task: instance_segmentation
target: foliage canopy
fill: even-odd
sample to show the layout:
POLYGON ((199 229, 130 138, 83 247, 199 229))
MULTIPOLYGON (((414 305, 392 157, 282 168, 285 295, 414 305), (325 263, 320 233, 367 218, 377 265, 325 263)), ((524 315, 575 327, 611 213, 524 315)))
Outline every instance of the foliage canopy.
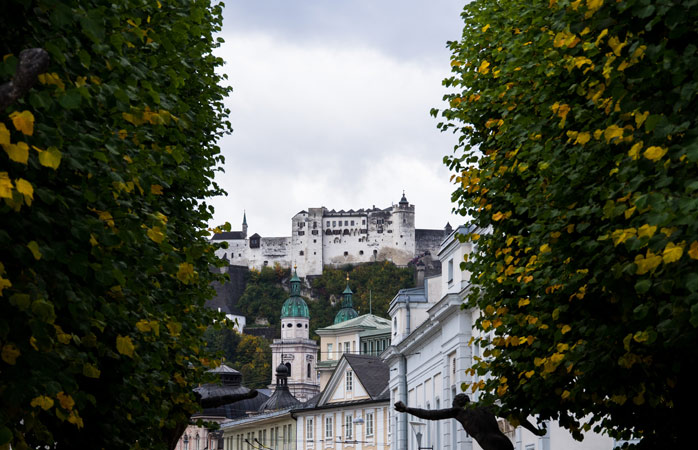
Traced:
POLYGON ((583 430, 604 431, 617 439, 640 438, 641 448, 688 446, 697 387, 694 379, 698 361, 698 181, 697 79, 698 55, 698 3, 694 1, 592 0, 533 2, 504 0, 471 2, 462 13, 465 25, 461 41, 450 43, 452 76, 443 83, 454 90, 439 127, 461 136, 452 156, 444 158, 454 174, 456 210, 485 232, 471 234, 465 238, 477 242, 477 252, 462 266, 475 274, 467 304, 483 311, 476 327, 493 335, 487 344, 486 358, 476 364, 473 373, 493 375, 467 387, 483 391, 483 402, 498 402, 501 411, 522 411, 558 421, 579 439, 583 430))
POLYGON ((12 448, 166 448, 197 407, 191 389, 207 368, 200 337, 214 315, 203 308, 204 301, 212 294, 210 265, 217 264, 205 228, 212 212, 202 199, 222 192, 212 181, 216 165, 223 160, 215 140, 229 130, 222 101, 227 92, 214 69, 223 63, 210 52, 220 44, 212 37, 221 27, 221 6, 205 1, 8 0, 0 5, 0 84, 10 80, 16 69, 20 50, 39 47, 50 53, 50 66, 28 93, 0 113, 0 306, 0 448, 11 442, 12 448))

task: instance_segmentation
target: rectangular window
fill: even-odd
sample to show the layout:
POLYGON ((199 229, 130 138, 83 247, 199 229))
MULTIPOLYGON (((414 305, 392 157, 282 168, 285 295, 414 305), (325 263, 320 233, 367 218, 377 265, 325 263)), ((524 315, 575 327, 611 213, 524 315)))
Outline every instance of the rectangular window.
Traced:
POLYGON ((306 419, 306 440, 311 441, 313 440, 313 418, 308 418, 310 419, 306 419))
POLYGON ((350 353, 350 342, 345 342, 344 345, 344 353, 350 353))
POLYGON ((336 226, 336 221, 332 221, 332 225, 333 227, 336 226))
POLYGON ((345 220, 344 223, 345 226, 348 226, 349 223, 348 220, 345 220))
POLYGON ((326 223, 326 227, 330 227, 330 221, 327 221, 326 223))
POLYGON ((333 436, 333 420, 332 416, 328 416, 326 417, 325 418, 325 438, 332 438, 333 436))
POLYGON ((448 261, 448 277, 447 279, 449 284, 450 283, 453 281, 454 268, 453 267, 453 259, 452 259, 448 261))
POLYGON ((348 391, 352 391, 353 389, 353 372, 351 371, 347 371, 346 374, 346 390, 348 391))
POLYGON ((355 221, 353 220, 351 220, 351 226, 354 226, 355 225, 355 221))
POLYGON ((353 438, 353 424, 352 415, 346 415, 345 418, 345 441, 348 440, 352 440, 353 438))
POLYGON ((372 413, 367 413, 366 416, 366 435, 371 437, 374 433, 374 414, 372 413))
POLYGON ((366 221, 365 219, 362 219, 362 225, 365 225, 366 221))
POLYGON ((333 345, 331 344, 327 344, 327 352, 328 356, 327 357, 328 359, 332 359, 334 358, 333 353, 333 345))

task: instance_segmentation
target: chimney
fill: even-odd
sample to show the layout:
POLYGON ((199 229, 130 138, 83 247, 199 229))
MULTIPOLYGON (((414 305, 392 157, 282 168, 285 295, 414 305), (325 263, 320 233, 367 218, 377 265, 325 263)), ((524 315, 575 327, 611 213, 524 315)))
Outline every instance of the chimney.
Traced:
POLYGON ((422 287, 424 283, 425 267, 424 263, 421 260, 417 262, 416 267, 416 280, 415 287, 422 287))

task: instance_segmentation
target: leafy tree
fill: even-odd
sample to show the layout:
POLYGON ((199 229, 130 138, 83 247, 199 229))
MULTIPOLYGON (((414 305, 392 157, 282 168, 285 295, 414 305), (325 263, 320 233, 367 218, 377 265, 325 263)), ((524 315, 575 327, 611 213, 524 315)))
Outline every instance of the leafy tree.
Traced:
POLYGON ((591 0, 536 2, 505 0, 474 2, 465 7, 463 40, 451 42, 453 75, 443 83, 459 92, 446 96, 450 104, 439 127, 461 136, 453 154, 444 160, 456 173, 455 209, 485 231, 463 237, 477 243, 477 252, 462 266, 475 274, 467 305, 483 310, 476 326, 484 332, 494 331, 485 359, 474 366, 478 374, 493 376, 473 383, 472 389, 482 389, 484 402, 499 402, 501 411, 521 411, 556 420, 580 439, 582 430, 604 431, 615 438, 641 438, 640 448, 692 447, 692 421, 698 390, 696 382, 698 329, 698 177, 697 79, 698 3, 691 1, 591 0))
POLYGON ((210 265, 217 264, 205 228, 212 212, 202 199, 222 192, 212 181, 217 162, 223 161, 215 140, 229 129, 222 100, 227 91, 214 69, 223 62, 210 53, 219 43, 211 36, 221 28, 221 7, 202 1, 7 0, 0 5, 0 85, 11 80, 17 69, 20 52, 31 47, 45 49, 51 58, 47 69, 29 91, 13 96, 0 113, 0 317, 0 447, 25 448, 170 448, 197 407, 191 389, 207 368, 200 337, 214 315, 203 308, 204 301, 212 294, 210 265))
POLYGON ((258 271, 252 269, 248 272, 245 290, 239 300, 237 306, 245 316, 253 319, 259 317, 267 318, 270 324, 275 325, 279 324, 279 317, 282 305, 288 296, 288 292, 283 289, 282 281, 289 277, 290 270, 285 270, 278 267, 272 268, 267 266, 258 271))
POLYGON ((229 328, 211 326, 204 334, 209 349, 223 355, 225 364, 243 373, 243 382, 246 387, 255 388, 265 388, 271 383, 271 371, 270 362, 272 358, 270 343, 264 338, 245 334, 241 335, 234 330, 229 328))

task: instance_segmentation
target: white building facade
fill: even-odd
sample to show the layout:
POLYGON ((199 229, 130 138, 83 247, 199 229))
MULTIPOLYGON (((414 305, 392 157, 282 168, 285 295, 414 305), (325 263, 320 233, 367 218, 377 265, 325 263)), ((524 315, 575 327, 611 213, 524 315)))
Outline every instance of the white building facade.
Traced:
MULTIPOLYGON (((472 244, 459 242, 455 237, 455 233, 466 234, 470 231, 461 226, 442 242, 438 255, 442 268, 441 275, 425 279, 422 287, 401 290, 392 301, 389 310, 393 327, 391 345, 381 356, 390 366, 389 386, 392 404, 401 400, 410 407, 426 409, 440 409, 450 407, 455 395, 462 392, 461 384, 478 382, 477 376, 467 375, 465 371, 472 366, 473 358, 481 355, 477 344, 470 345, 471 339, 477 331, 472 328, 480 310, 460 308, 469 288, 470 273, 460 270, 460 264, 472 250, 472 244)), ((427 421, 390 409, 391 428, 395 433, 391 440, 393 450, 417 450, 416 429, 422 428, 422 447, 449 450, 477 450, 481 447, 467 434, 456 420, 427 421)), ((583 442, 574 441, 570 433, 555 424, 547 424, 547 435, 539 437, 520 427, 515 429, 500 418, 500 428, 512 440, 515 450, 600 450, 613 448, 613 439, 588 432, 583 442)), ((479 393, 468 391, 471 401, 477 401, 479 393)))

